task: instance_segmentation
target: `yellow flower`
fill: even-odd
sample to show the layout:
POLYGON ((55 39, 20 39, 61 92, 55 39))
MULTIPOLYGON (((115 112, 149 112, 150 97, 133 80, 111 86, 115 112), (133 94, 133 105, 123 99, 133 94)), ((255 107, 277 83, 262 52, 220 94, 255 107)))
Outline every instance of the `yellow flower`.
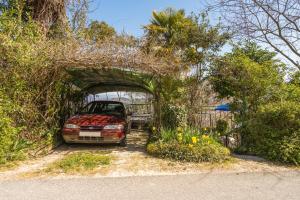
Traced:
POLYGON ((181 143, 183 138, 182 139, 182 134, 180 133, 177 134, 177 139, 179 143, 181 143))
POLYGON ((202 139, 206 139, 210 136, 205 135, 202 135, 202 139))
POLYGON ((193 148, 193 144, 189 144, 189 148, 193 148))
POLYGON ((156 127, 152 127, 152 131, 155 132, 156 131, 156 127))
POLYGON ((181 133, 183 130, 181 127, 178 127, 177 130, 177 132, 181 133))
POLYGON ((197 137, 193 136, 195 137, 192 137, 192 143, 195 144, 196 144, 198 140, 197 137))
POLYGON ((208 129, 205 127, 204 130, 205 131, 208 129))

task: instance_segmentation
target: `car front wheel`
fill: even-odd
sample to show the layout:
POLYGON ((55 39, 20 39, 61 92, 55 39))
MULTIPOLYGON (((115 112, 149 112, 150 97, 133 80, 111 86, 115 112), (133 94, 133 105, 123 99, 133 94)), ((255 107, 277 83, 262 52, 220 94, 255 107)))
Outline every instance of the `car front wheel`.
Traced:
POLYGON ((126 147, 127 143, 126 135, 120 142, 120 146, 125 147, 126 147))

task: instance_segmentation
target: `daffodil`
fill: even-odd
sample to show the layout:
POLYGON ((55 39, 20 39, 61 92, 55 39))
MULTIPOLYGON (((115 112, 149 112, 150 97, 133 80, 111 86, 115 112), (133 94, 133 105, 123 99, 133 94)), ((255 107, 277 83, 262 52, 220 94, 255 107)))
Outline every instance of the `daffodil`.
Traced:
POLYGON ((198 140, 197 137, 193 136, 195 137, 192 137, 192 143, 195 144, 196 144, 198 140))

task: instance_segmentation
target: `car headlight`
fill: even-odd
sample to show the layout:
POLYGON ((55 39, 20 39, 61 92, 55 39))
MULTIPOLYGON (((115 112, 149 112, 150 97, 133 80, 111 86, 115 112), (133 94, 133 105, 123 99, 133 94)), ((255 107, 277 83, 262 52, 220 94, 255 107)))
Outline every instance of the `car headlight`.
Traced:
POLYGON ((103 129, 108 130, 108 129, 113 130, 120 130, 124 129, 124 126, 122 125, 106 125, 106 127, 105 125, 103 129))
POLYGON ((79 129, 80 127, 80 126, 73 124, 65 124, 64 128, 65 126, 65 128, 74 129, 79 129))

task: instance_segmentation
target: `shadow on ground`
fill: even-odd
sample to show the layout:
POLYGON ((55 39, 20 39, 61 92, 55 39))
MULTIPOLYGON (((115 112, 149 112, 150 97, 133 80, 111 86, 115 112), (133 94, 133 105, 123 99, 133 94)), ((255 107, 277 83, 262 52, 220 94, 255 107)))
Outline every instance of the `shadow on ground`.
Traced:
POLYGON ((145 152, 146 150, 146 145, 149 135, 149 133, 143 130, 132 130, 130 134, 127 135, 127 146, 125 147, 121 147, 120 145, 116 144, 68 144, 64 143, 55 149, 56 152, 71 151, 69 152, 76 151, 93 151, 97 150, 110 151, 125 152, 123 151, 134 152, 145 152))
POLYGON ((295 168, 295 166, 294 165, 290 165, 278 162, 267 160, 261 157, 253 155, 234 154, 232 154, 232 157, 238 159, 242 161, 253 162, 260 164, 265 164, 265 165, 281 167, 286 167, 295 168))

